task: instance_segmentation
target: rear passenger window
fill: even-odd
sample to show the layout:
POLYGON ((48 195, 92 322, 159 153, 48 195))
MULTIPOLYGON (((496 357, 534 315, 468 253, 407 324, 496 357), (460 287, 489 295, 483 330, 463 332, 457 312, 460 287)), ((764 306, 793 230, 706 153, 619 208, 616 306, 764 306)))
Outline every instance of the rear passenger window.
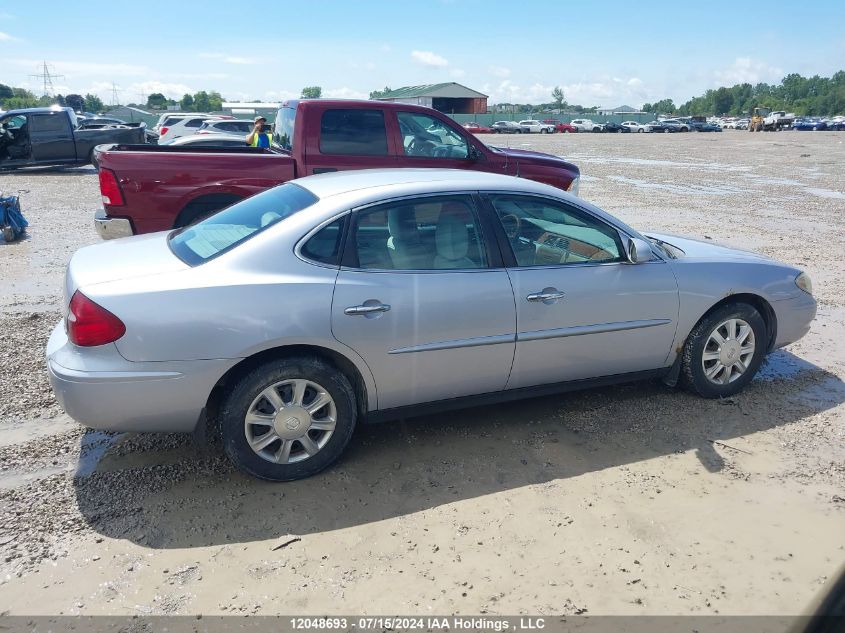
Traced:
POLYGON ((313 261, 334 266, 339 265, 342 240, 348 215, 336 220, 323 228, 308 240, 301 250, 302 256, 313 261))
POLYGON ((68 131, 69 127, 68 120, 65 116, 58 114, 37 114, 32 117, 32 130, 35 132, 63 132, 68 131))
POLYGON ((350 155, 388 155, 386 131, 383 112, 378 110, 350 109, 332 109, 324 112, 321 118, 320 140, 319 145, 321 154, 350 155))
POLYGON ((198 119, 192 119, 194 120, 189 120, 185 125, 185 127, 192 128, 198 128, 202 125, 203 121, 204 120, 198 119))
POLYGON ((354 233, 350 235, 350 245, 346 250, 354 249, 349 265, 364 269, 397 270, 457 270, 487 268, 487 259, 479 226, 471 198, 464 196, 451 196, 446 198, 428 198, 390 203, 358 212, 354 233))

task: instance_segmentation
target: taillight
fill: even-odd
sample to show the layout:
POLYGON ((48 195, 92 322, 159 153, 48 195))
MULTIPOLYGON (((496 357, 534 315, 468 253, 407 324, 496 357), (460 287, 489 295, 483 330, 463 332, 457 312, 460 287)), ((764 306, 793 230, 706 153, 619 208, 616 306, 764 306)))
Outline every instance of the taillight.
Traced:
POLYGON ((112 170, 100 167, 99 176, 100 189, 103 203, 108 205, 117 206, 121 206, 125 204, 124 199, 115 174, 112 170))
POLYGON ((167 127, 162 127, 159 132, 159 136, 164 136, 167 132, 169 128, 167 127))
POLYGON ((124 335, 126 330, 125 326, 121 320, 113 314, 84 295, 80 291, 76 291, 71 299, 67 319, 67 331, 70 341, 76 345, 88 347, 102 345, 116 341, 124 335))

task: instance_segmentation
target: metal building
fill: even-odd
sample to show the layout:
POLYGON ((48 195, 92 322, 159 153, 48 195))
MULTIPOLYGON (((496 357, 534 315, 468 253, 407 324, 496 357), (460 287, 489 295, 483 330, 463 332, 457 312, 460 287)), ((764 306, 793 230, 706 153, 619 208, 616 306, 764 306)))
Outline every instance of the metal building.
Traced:
POLYGON ((382 100, 430 107, 447 114, 483 114, 487 112, 487 102, 488 96, 455 82, 403 87, 386 93, 377 99, 382 100))

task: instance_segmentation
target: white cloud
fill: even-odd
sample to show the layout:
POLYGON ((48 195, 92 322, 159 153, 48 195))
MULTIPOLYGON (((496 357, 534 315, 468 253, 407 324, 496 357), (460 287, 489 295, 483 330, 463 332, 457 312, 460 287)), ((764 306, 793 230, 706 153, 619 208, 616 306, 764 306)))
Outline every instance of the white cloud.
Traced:
POLYGON ((508 78, 511 74, 511 69, 506 67, 498 66, 489 66, 488 71, 493 75, 497 77, 504 78, 508 78))
POLYGON ((197 54, 198 57, 203 59, 220 60, 226 63, 240 65, 253 65, 259 63, 257 59, 249 57, 235 56, 214 52, 202 52, 197 54))
POLYGON ((323 97, 345 99, 367 99, 369 95, 365 93, 346 87, 337 88, 325 89, 322 93, 323 97))
POLYGON ((783 70, 760 61, 747 57, 738 57, 730 67, 712 72, 717 84, 728 86, 740 83, 776 82, 784 77, 783 70))
MULTIPOLYGON (((68 80, 72 81, 79 77, 117 78, 129 76, 148 76, 156 74, 153 70, 146 66, 128 64, 66 61, 59 61, 54 63, 48 63, 51 73, 66 75, 68 80)), ((8 65, 17 67, 32 72, 40 71, 44 60, 26 59, 12 59, 4 62, 8 65)))
POLYGON ((452 78, 458 79, 463 77, 467 74, 464 70, 457 68, 452 68, 449 73, 452 78))
POLYGON ((0 32, 0 42, 7 41, 16 41, 19 39, 4 32, 0 32))
POLYGON ((450 64, 447 59, 430 51, 420 51, 414 50, 411 54, 412 59, 418 63, 426 66, 438 68, 446 67, 450 64))
MULTIPOLYGON (((122 101, 131 101, 137 99, 142 94, 148 95, 152 93, 161 93, 166 97, 178 100, 186 93, 193 94, 195 89, 185 84, 164 82, 153 80, 130 84, 120 95, 124 95, 122 101)), ((105 92, 110 95, 110 89, 105 92)))

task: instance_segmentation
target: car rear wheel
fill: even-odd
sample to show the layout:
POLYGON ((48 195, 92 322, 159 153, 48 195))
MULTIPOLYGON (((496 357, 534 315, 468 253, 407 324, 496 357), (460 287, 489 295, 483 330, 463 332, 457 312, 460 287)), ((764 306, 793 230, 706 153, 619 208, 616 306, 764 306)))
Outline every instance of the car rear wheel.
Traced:
POLYGON ((241 470, 258 478, 274 481, 289 481, 314 475, 336 461, 346 448, 356 425, 357 413, 354 391, 346 376, 324 361, 314 358, 296 357, 273 361, 260 366, 246 375, 237 383, 224 404, 221 421, 224 450, 231 461, 241 470))
POLYGON ((642 128, 640 128, 636 131, 639 133, 644 133, 645 130, 642 128))
POLYGON ((728 397, 737 393, 753 379, 765 355, 767 329, 763 318, 753 306, 743 303, 725 305, 703 318, 691 332, 684 347, 682 361, 683 382, 689 390, 703 397, 710 398, 728 397))

